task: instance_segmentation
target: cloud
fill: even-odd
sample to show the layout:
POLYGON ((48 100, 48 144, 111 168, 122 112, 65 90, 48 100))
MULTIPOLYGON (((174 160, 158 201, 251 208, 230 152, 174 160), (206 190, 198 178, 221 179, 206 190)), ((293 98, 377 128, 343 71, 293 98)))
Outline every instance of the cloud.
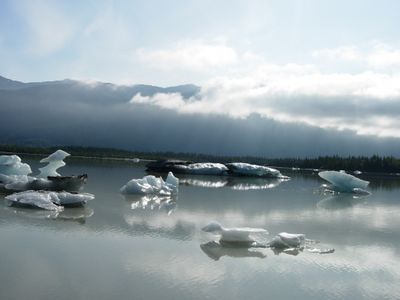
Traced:
POLYGON ((62 9, 56 7, 55 2, 42 0, 40 1, 19 1, 14 4, 14 7, 22 20, 23 20, 29 33, 30 33, 28 40, 29 45, 26 47, 30 53, 37 55, 46 55, 51 54, 63 48, 72 36, 75 30, 73 23, 62 13, 62 9))
POLYGON ((233 48, 229 47, 222 43, 217 41, 207 42, 200 40, 187 40, 179 42, 170 48, 155 50, 141 48, 136 51, 136 54, 140 62, 152 67, 165 70, 173 70, 178 69, 199 71, 206 70, 209 68, 216 67, 216 68, 237 63, 238 59, 238 54, 233 48))
POLYGON ((365 72, 357 74, 338 73, 334 74, 325 74, 310 66, 304 65, 272 65, 264 64, 249 74, 238 77, 227 76, 210 79, 202 88, 200 94, 189 101, 184 101, 179 94, 171 94, 155 95, 145 99, 138 96, 133 97, 132 103, 144 103, 178 111, 182 113, 218 114, 230 116, 236 118, 245 118, 254 113, 278 121, 295 123, 299 122, 322 128, 332 128, 338 130, 351 130, 358 133, 379 136, 400 137, 398 130, 400 123, 398 116, 400 115, 400 75, 391 75, 373 72, 365 72))
POLYGON ((342 62, 363 64, 365 69, 387 69, 391 70, 400 68, 400 49, 379 41, 375 41, 370 43, 367 47, 353 46, 355 45, 342 46, 331 48, 318 49, 312 52, 312 57, 318 60, 326 62, 342 62))

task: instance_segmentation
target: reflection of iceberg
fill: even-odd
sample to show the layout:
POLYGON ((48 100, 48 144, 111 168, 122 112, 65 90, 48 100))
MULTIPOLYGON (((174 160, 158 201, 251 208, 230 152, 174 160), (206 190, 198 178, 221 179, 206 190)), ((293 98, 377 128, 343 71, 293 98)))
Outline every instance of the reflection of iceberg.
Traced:
POLYGON ((223 175, 227 174, 228 170, 228 169, 225 165, 218 163, 192 163, 194 164, 182 165, 175 165, 175 168, 177 172, 188 174, 207 175, 223 175))
POLYGON ((61 192, 39 191, 23 191, 25 192, 16 193, 6 196, 5 199, 11 207, 13 205, 20 206, 35 207, 53 211, 61 212, 63 210, 63 206, 72 206, 83 205, 88 201, 94 199, 94 195, 86 193, 80 193, 82 194, 75 193, 61 192))
POLYGON ((0 174, 9 175, 27 175, 32 173, 31 169, 29 165, 21 162, 21 158, 19 156, 15 155, 0 155, 0 174))
POLYGON ((362 194, 369 194, 369 192, 365 191, 369 183, 369 182, 360 179, 352 175, 343 172, 333 171, 325 171, 317 173, 321 177, 332 184, 326 188, 328 189, 337 192, 357 193, 362 194))
POLYGON ((125 195, 124 197, 127 201, 131 201, 131 209, 136 210, 136 209, 165 210, 169 216, 176 208, 176 197, 156 195, 147 195, 143 196, 133 195, 125 195))
POLYGON ((62 211, 35 210, 31 208, 15 207, 8 207, 5 209, 11 210, 14 214, 25 217, 36 219, 47 219, 69 221, 75 221, 82 224, 85 223, 86 219, 90 217, 94 214, 94 210, 90 208, 86 207, 67 208, 62 211))
POLYGON ((281 184, 284 180, 285 181, 289 179, 268 178, 236 177, 217 177, 209 176, 199 177, 197 176, 187 177, 191 175, 184 175, 180 177, 180 183, 191 186, 203 187, 208 188, 216 188, 229 187, 235 190, 261 190, 274 188, 281 184))
POLYGON ((269 167, 251 164, 245 163, 235 162, 237 163, 229 163, 225 165, 229 168, 229 172, 234 175, 239 176, 265 177, 279 178, 283 178, 284 176, 277 170, 269 167))
POLYGON ((141 179, 132 179, 119 190, 123 194, 139 194, 144 195, 149 194, 170 195, 177 194, 179 186, 179 179, 174 176, 170 171, 167 178, 165 182, 161 177, 156 177, 152 175, 145 176, 141 179))
POLYGON ((199 187, 212 188, 221 188, 227 185, 229 180, 221 178, 217 177, 215 179, 211 178, 208 177, 203 179, 198 177, 194 178, 190 178, 180 177, 180 183, 186 185, 199 187))
POLYGON ((365 202, 366 195, 357 196, 352 194, 345 193, 341 193, 339 194, 335 194, 322 200, 317 203, 317 207, 320 208, 332 210, 341 209, 352 207, 357 204, 365 202))
POLYGON ((202 228, 203 231, 215 234, 220 236, 220 242, 238 243, 243 244, 252 245, 257 242, 257 235, 262 234, 268 234, 267 230, 260 228, 250 228, 246 227, 242 228, 225 228, 219 223, 214 221, 210 223, 206 226, 202 228))
POLYGON ((258 190, 271 189, 276 187, 280 185, 283 181, 287 181, 288 179, 266 178, 262 179, 254 178, 231 178, 233 179, 229 181, 229 187, 230 185, 232 189, 237 190, 244 190, 242 191, 251 190, 258 190))
POLYGON ((218 261, 221 257, 225 256, 237 258, 252 257, 259 258, 263 258, 268 257, 264 253, 259 250, 254 250, 254 248, 244 247, 238 247, 238 244, 233 245, 229 243, 218 242, 214 241, 211 241, 200 245, 200 247, 205 254, 213 260, 218 261))

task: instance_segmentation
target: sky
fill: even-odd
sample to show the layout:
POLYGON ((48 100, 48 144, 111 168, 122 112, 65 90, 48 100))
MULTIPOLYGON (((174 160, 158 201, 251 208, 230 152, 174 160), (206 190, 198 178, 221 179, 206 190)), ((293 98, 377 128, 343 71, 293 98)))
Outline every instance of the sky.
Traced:
POLYGON ((299 123, 319 128, 353 132, 358 135, 400 138, 400 55, 399 20, 400 1, 339 0, 267 1, 223 1, 44 1, 0 0, 0 75, 20 81, 40 81, 72 78, 86 82, 101 81, 119 84, 133 84, 140 83, 164 86, 192 83, 201 86, 201 93, 192 101, 187 101, 177 94, 148 97, 137 95, 132 98, 131 103, 144 103, 183 114, 219 114, 237 119, 244 119, 256 113, 266 118, 285 123, 299 123))

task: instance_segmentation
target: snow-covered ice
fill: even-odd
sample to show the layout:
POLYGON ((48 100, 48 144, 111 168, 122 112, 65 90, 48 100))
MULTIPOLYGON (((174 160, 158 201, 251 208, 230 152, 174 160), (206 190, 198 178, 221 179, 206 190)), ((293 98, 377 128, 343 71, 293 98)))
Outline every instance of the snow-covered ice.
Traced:
POLYGON ((228 171, 228 169, 224 164, 218 163, 192 163, 194 164, 184 165, 178 165, 174 166, 177 171, 180 172, 188 174, 207 175, 226 175, 228 171))
POLYGON ((31 190, 27 191, 16 193, 6 196, 5 198, 9 205, 17 204, 30 206, 40 208, 47 210, 56 211, 62 211, 64 205, 70 205, 85 204, 86 202, 95 198, 94 195, 87 193, 80 193, 82 194, 74 193, 63 192, 41 191, 34 191, 31 190))
POLYGON ((141 179, 133 179, 128 182, 123 186, 121 187, 120 192, 123 194, 140 194, 144 195, 148 194, 171 195, 178 193, 179 185, 179 179, 174 176, 172 172, 169 172, 165 182, 161 177, 156 177, 152 175, 145 176, 141 179))
POLYGON ((365 193, 370 193, 365 190, 368 186, 369 182, 360 179, 352 175, 343 172, 333 171, 323 171, 318 173, 319 176, 330 183, 332 184, 326 188, 335 192, 339 192, 358 193, 362 194, 365 193))
POLYGON ((280 233, 276 236, 269 242, 269 246, 272 248, 297 248, 302 246, 305 242, 305 235, 303 234, 295 234, 283 232, 281 233, 280 233))
POLYGON ((21 158, 19 156, 15 155, 0 155, 0 174, 9 175, 28 175, 32 173, 32 171, 29 165, 30 164, 23 163, 21 162, 21 158))
POLYGON ((229 163, 225 165, 229 168, 229 170, 233 175, 244 176, 266 177, 283 178, 287 178, 280 173, 280 171, 276 170, 276 169, 265 166, 257 165, 246 163, 239 162, 235 162, 233 163, 229 163))
POLYGON ((237 243, 252 243, 257 242, 256 239, 255 234, 268 234, 267 230, 260 228, 250 228, 246 227, 240 228, 224 228, 220 223, 213 221, 206 226, 202 228, 203 231, 215 234, 220 236, 220 242, 237 243))

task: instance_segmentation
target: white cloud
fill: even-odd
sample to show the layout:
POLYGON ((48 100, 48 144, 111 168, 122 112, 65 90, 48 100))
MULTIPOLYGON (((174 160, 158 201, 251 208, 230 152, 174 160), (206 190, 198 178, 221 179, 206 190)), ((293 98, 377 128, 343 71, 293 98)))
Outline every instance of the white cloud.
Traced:
POLYGON ((169 109, 173 109, 183 113, 210 113, 227 115, 238 118, 245 118, 254 113, 283 122, 300 122, 323 128, 331 128, 339 130, 352 130, 360 134, 400 137, 399 127, 400 103, 400 75, 391 75, 373 72, 365 72, 357 74, 338 73, 334 74, 325 74, 318 71, 315 67, 306 65, 273 65, 265 64, 240 77, 227 76, 213 78, 203 85, 200 95, 186 102, 179 94, 166 94, 143 98, 136 96, 131 101, 137 103, 145 103, 169 109))
POLYGON ((361 59, 361 55, 360 51, 357 47, 353 46, 340 46, 342 47, 320 49, 313 51, 312 56, 316 58, 323 59, 332 60, 336 60, 338 59, 348 61, 356 61, 361 59))
POLYGON ((373 49, 367 58, 368 64, 373 67, 378 68, 396 67, 400 67, 400 49, 396 49, 389 45, 379 42, 374 45, 373 49))
POLYGON ((28 52, 38 55, 45 55, 53 53, 63 48, 71 37, 75 29, 70 19, 69 19, 56 7, 54 2, 42 0, 43 1, 21 1, 14 3, 15 8, 25 23, 30 33, 29 44, 27 47, 28 52))
POLYGON ((200 71, 208 69, 206 68, 221 67, 237 63, 238 59, 238 55, 234 49, 225 45, 219 41, 207 42, 200 40, 188 40, 177 43, 172 48, 155 50, 140 48, 136 52, 139 61, 151 67, 166 70, 174 70, 178 69, 200 71))

